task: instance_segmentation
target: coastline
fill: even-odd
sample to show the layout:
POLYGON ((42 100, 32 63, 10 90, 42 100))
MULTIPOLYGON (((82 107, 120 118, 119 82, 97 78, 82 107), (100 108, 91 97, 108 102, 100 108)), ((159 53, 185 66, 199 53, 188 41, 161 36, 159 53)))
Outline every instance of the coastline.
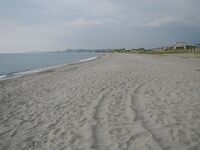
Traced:
POLYGON ((185 150, 198 148, 200 145, 199 139, 200 113, 200 103, 199 99, 200 95, 200 60, 195 58, 190 59, 181 57, 173 56, 162 57, 157 55, 117 54, 110 54, 85 63, 81 62, 42 72, 33 74, 10 80, 0 82, 0 142, 1 148, 5 150, 38 149, 51 150, 58 149, 77 150, 100 149, 117 150, 134 149, 138 150, 145 149, 152 149, 157 150, 168 149, 185 150))
POLYGON ((106 55, 107 54, 101 54, 103 55, 93 57, 80 60, 73 63, 62 64, 60 65, 53 66, 42 68, 30 70, 19 72, 11 73, 3 75, 0 76, 0 82, 3 81, 11 79, 19 78, 25 76, 37 73, 43 73, 41 72, 51 71, 51 70, 63 67, 70 65, 82 63, 92 61, 96 59, 100 58, 106 55))

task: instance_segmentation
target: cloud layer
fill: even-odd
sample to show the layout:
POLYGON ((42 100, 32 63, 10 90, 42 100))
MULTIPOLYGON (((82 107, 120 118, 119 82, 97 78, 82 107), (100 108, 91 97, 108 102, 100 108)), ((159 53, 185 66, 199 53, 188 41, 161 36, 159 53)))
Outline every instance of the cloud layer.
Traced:
POLYGON ((2 0, 0 7, 0 52, 10 52, 52 50, 60 50, 68 48, 116 48, 125 47, 129 48, 142 47, 155 47, 173 43, 175 41, 185 41, 191 43, 195 43, 200 41, 200 17, 199 12, 200 0, 177 0, 176 2, 172 0, 165 1, 157 0, 142 0, 138 1, 134 0, 100 0, 56 0, 58 1, 50 0, 11 0, 2 0))

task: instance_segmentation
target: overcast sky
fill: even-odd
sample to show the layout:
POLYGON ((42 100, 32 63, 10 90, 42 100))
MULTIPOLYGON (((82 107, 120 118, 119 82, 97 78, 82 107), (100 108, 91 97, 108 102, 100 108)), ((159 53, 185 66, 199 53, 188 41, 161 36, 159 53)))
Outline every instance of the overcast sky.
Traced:
POLYGON ((189 43, 195 44, 200 42, 200 0, 0 0, 0 52, 16 52, 64 50, 68 48, 135 48, 144 47, 149 48, 172 44, 176 41, 185 41, 189 43))

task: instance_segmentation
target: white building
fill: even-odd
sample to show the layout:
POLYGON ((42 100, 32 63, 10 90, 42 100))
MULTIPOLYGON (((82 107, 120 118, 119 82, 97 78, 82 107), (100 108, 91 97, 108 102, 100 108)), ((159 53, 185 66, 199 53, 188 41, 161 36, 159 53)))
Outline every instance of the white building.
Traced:
POLYGON ((186 49, 187 45, 186 42, 176 42, 174 45, 174 50, 178 48, 181 48, 186 49))

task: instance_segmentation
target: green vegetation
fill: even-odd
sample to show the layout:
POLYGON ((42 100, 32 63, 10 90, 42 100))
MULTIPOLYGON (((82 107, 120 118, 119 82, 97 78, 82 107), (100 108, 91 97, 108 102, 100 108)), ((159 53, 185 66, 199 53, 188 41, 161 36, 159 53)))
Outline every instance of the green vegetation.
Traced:
POLYGON ((116 49, 111 52, 126 53, 131 53, 146 54, 159 54, 163 55, 168 54, 177 54, 188 53, 196 55, 196 54, 200 54, 200 48, 199 50, 191 49, 179 49, 173 50, 175 49, 169 49, 165 50, 159 49, 145 50, 144 48, 141 48, 137 49, 116 49))
POLYGON ((123 48, 121 49, 116 49, 112 50, 112 52, 125 53, 133 53, 144 52, 145 50, 145 48, 131 49, 127 49, 123 48))

